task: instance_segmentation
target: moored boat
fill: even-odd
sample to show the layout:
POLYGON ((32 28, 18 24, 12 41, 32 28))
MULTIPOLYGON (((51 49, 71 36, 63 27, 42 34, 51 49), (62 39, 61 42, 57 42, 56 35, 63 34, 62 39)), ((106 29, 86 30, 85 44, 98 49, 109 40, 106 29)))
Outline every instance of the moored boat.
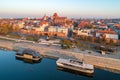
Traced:
POLYGON ((57 60, 56 63, 58 67, 60 67, 72 70, 78 71, 83 73, 92 74, 94 73, 94 66, 89 64, 85 64, 84 62, 76 60, 70 59, 63 59, 61 58, 57 60))
POLYGON ((16 54, 16 58, 27 59, 35 61, 39 61, 41 58, 40 53, 30 49, 25 49, 18 51, 16 54))

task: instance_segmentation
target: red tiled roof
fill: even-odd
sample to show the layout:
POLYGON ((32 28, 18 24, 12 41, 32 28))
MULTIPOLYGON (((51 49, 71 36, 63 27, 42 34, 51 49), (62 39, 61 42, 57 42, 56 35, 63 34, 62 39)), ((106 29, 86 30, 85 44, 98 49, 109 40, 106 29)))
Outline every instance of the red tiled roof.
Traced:
POLYGON ((36 20, 41 20, 41 18, 36 18, 36 20))
POLYGON ((80 28, 84 27, 89 24, 87 23, 89 22, 83 21, 81 21, 78 26, 80 28))
POLYGON ((109 28, 110 29, 102 30, 98 30, 97 33, 102 33, 113 34, 117 34, 113 29, 109 28))
POLYGON ((108 26, 105 24, 100 24, 100 26, 108 26))
POLYGON ((25 21, 29 19, 28 18, 24 18, 21 20, 25 21))

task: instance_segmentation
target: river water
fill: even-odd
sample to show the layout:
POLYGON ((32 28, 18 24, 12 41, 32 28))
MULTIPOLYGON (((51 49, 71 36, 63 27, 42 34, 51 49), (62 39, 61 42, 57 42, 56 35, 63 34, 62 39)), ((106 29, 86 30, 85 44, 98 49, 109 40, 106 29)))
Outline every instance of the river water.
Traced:
POLYGON ((120 74, 118 74, 114 73, 99 69, 95 68, 95 71, 93 77, 83 76, 85 75, 79 75, 72 73, 71 73, 64 71, 58 70, 56 66, 56 60, 48 59, 49 58, 44 58, 40 61, 42 62, 36 63, 32 63, 24 62, 23 60, 19 60, 15 58, 15 52, 13 51, 6 51, 0 50, 0 80, 120 80, 120 74))

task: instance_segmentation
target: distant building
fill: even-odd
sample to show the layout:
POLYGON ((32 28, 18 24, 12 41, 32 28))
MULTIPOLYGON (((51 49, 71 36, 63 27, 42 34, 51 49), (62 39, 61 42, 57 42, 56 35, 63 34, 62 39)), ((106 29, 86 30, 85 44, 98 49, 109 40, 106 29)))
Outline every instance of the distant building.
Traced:
POLYGON ((45 21, 50 17, 46 16, 46 14, 45 14, 42 19, 43 20, 45 21))
POLYGON ((24 24, 26 24, 22 21, 21 20, 18 24, 20 29, 23 28, 24 28, 24 24))
POLYGON ((51 32, 58 33, 56 32, 60 33, 64 33, 66 37, 68 34, 68 28, 56 26, 51 26, 48 28, 48 32, 51 32))
POLYGON ((40 23, 38 27, 34 27, 35 31, 39 31, 44 32, 45 31, 45 27, 48 27, 49 25, 49 23, 45 21, 44 21, 40 22, 40 23))
POLYGON ((113 29, 109 28, 105 30, 98 30, 96 33, 96 37, 100 37, 101 36, 105 38, 114 39, 118 39, 118 35, 113 29))
POLYGON ((66 23, 67 19, 67 17, 59 17, 57 13, 54 13, 52 17, 54 24, 62 24, 66 23))
POLYGON ((91 34, 95 31, 92 29, 79 29, 81 30, 77 29, 79 30, 73 30, 74 33, 77 33, 78 37, 79 35, 88 36, 93 36, 93 34, 91 34))
POLYGON ((81 21, 78 26, 78 28, 82 28, 86 27, 89 23, 86 21, 81 21))
POLYGON ((119 36, 119 40, 120 38, 120 24, 115 24, 114 23, 113 28, 118 34, 119 36))
POLYGON ((107 29, 109 27, 105 24, 101 24, 97 27, 100 29, 107 29))

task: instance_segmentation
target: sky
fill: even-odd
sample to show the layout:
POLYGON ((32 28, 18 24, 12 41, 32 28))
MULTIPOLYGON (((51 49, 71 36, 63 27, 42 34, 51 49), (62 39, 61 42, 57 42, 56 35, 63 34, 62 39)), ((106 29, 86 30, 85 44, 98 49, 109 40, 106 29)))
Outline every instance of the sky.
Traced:
POLYGON ((52 16, 54 12, 58 13, 59 16, 65 16, 71 18, 120 18, 120 0, 0 0, 0 17, 5 18, 13 17, 17 18, 26 17, 41 17, 45 15, 45 14, 49 16, 52 16))

